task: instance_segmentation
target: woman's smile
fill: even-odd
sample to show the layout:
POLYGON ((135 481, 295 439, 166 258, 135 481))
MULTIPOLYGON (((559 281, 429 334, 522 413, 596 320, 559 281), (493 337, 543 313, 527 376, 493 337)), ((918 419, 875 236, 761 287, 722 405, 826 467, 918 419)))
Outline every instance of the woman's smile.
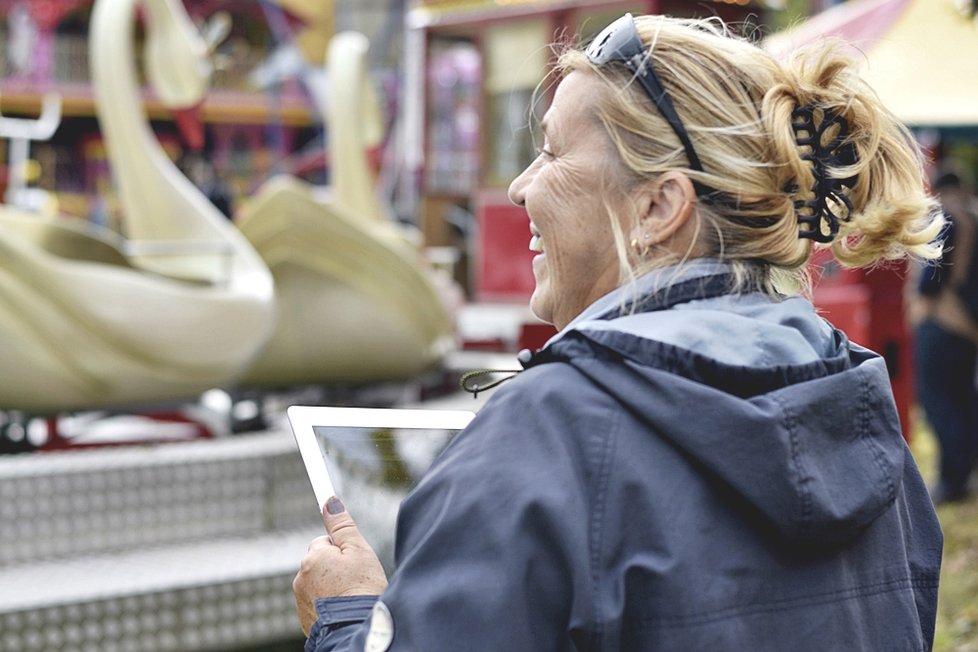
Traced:
POLYGON ((535 252, 544 253, 544 245, 542 236, 532 223, 530 225, 531 238, 529 244, 529 249, 535 252))

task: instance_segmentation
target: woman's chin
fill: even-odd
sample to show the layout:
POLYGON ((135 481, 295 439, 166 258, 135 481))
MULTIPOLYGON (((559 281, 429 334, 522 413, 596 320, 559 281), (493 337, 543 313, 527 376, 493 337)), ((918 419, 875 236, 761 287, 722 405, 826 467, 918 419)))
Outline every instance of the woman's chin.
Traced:
POLYGON ((545 291, 538 284, 531 296, 529 302, 529 307, 532 314, 539 319, 547 323, 552 323, 552 310, 545 291))

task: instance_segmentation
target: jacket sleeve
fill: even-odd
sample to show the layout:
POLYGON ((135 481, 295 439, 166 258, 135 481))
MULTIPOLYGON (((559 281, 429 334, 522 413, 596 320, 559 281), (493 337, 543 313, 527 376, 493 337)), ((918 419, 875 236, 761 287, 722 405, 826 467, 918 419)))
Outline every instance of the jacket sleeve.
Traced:
MULTIPOLYGON (((543 392, 531 393, 532 369, 508 387, 501 389, 442 455, 416 489, 403 503, 398 519, 397 568, 381 600, 389 610, 394 632, 391 651, 532 650, 536 652, 569 649, 573 642, 585 648, 594 616, 590 598, 592 516, 600 508, 591 501, 589 488, 600 479, 593 468, 593 460, 601 460, 608 424, 605 414, 591 414, 568 398, 550 402, 543 392)), ((327 626, 313 650, 363 650, 371 627, 369 616, 360 625, 327 626)))
POLYGON ((305 652, 314 652, 318 650, 359 649, 363 648, 349 648, 348 642, 357 631, 356 626, 365 620, 379 597, 375 596, 360 596, 320 599, 314 602, 318 617, 311 629, 305 645, 305 652))

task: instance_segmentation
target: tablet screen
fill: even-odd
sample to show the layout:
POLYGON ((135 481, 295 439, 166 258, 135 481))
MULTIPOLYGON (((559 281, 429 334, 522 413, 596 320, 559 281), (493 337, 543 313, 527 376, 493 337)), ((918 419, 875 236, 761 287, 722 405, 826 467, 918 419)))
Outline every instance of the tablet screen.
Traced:
POLYGON ((473 412, 448 410, 349 408, 293 406, 289 408, 288 415, 319 509, 333 494, 340 497, 365 536, 387 565, 392 564, 394 531, 400 502, 422 477, 436 457, 474 416, 473 412))

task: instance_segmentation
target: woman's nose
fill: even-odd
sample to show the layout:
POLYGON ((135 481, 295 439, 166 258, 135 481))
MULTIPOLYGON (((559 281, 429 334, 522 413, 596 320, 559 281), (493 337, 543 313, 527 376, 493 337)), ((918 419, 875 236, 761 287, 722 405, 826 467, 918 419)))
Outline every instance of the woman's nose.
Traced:
POLYGON ((525 190, 529 180, 531 165, 512 181, 508 189, 508 197, 511 202, 517 205, 523 205, 525 202, 525 190))

